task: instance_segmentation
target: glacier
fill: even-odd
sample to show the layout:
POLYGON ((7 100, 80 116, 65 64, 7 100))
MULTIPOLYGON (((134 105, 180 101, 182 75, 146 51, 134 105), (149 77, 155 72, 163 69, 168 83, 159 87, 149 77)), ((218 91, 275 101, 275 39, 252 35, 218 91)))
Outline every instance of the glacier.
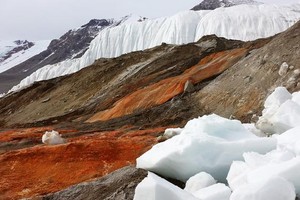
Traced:
POLYGON ((129 52, 141 50, 154 47, 162 43, 177 44, 183 44, 197 41, 204 35, 214 34, 221 37, 246 41, 272 36, 287 29, 300 19, 300 4, 296 4, 292 6, 281 6, 264 4, 258 5, 240 5, 212 10, 188 11, 184 11, 170 17, 165 17, 156 19, 134 20, 127 19, 128 22, 114 27, 108 28, 100 32, 96 38, 91 43, 89 48, 81 58, 75 59, 70 59, 56 64, 43 67, 24 79, 17 85, 12 88, 9 92, 17 91, 38 81, 45 80, 69 74, 76 72, 85 67, 90 65, 97 59, 103 57, 107 58, 116 57, 129 52))

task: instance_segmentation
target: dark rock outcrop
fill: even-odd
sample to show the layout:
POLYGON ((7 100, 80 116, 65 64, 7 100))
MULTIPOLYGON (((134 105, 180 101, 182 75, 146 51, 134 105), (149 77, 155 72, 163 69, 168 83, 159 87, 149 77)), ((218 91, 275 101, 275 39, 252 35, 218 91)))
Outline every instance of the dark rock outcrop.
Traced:
POLYGON ((252 0, 236 0, 238 1, 230 0, 203 0, 202 2, 191 9, 192 10, 196 10, 194 11, 201 10, 213 10, 220 7, 229 7, 241 4, 251 4, 258 3, 252 0))
POLYGON ((79 184, 58 192, 39 198, 45 200, 58 200, 62 199, 67 200, 128 200, 133 199, 136 186, 147 176, 147 172, 143 170, 134 168, 133 166, 129 166, 118 170, 108 175, 96 180, 79 184))

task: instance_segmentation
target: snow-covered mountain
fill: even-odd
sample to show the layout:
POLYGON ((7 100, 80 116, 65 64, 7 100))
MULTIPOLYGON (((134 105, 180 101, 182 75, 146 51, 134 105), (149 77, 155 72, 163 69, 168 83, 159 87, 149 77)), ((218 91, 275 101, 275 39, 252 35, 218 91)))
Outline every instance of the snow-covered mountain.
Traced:
POLYGON ((251 0, 204 0, 199 4, 192 8, 192 10, 196 10, 194 11, 201 10, 213 10, 220 7, 229 7, 242 4, 253 4, 251 5, 257 4, 261 4, 261 3, 251 0))
POLYGON ((50 41, 40 41, 30 42, 26 40, 18 40, 14 41, 0 41, 0 73, 1 73, 15 66, 20 63, 21 63, 47 49, 48 44, 49 45, 50 41))
POLYGON ((247 41, 271 36, 283 31, 291 26, 300 19, 300 4, 292 6, 285 6, 267 5, 263 4, 261 5, 240 5, 212 10, 190 11, 181 12, 173 16, 150 20, 141 20, 127 23, 114 27, 108 28, 100 32, 98 36, 91 42, 89 48, 81 58, 69 59, 54 65, 50 65, 43 67, 21 81, 19 85, 13 87, 11 91, 16 91, 33 83, 33 82, 52 78, 68 74, 73 73, 91 64, 97 59, 103 57, 115 57, 125 53, 150 48, 158 45, 162 43, 179 44, 187 43, 196 41, 204 35, 215 34, 222 37, 247 41))
POLYGON ((19 83, 23 79, 39 69, 47 65, 51 65, 68 59, 79 58, 82 56, 89 47, 90 43, 97 35, 100 31, 108 27, 116 26, 123 22, 125 19, 120 20, 106 19, 94 19, 86 24, 78 28, 69 31, 59 38, 51 41, 45 41, 30 43, 32 42, 20 42, 19 47, 14 43, 4 42, 0 43, 0 53, 3 52, 3 56, 8 55, 2 62, 0 57, 0 93, 9 91, 8 90, 13 86, 19 83), (10 53, 5 53, 10 50, 10 53))

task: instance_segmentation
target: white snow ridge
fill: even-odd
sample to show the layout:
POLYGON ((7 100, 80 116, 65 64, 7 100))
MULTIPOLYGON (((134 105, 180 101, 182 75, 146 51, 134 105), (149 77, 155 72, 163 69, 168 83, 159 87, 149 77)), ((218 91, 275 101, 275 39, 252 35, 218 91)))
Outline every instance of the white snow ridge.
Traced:
POLYGON ((241 5, 225 8, 219 8, 214 10, 196 11, 187 11, 181 12, 173 16, 162 18, 137 22, 136 20, 114 27, 108 28, 100 32, 98 36, 92 41, 89 48, 81 58, 68 60, 50 66, 46 66, 38 70, 23 80, 16 86, 11 89, 11 91, 17 91, 37 81, 54 78, 75 72, 91 64, 97 59, 103 57, 116 57, 122 54, 153 47, 159 45, 163 42, 171 44, 183 44, 198 41, 202 36, 213 34, 230 39, 235 39, 247 41, 271 36, 287 29, 300 19, 300 4, 288 7, 289 6, 263 5, 241 5))
POLYGON ((259 120, 264 120, 265 125, 258 121, 257 127, 266 134, 274 134, 269 137, 258 137, 248 130, 254 129, 254 125, 246 125, 236 120, 230 120, 214 115, 205 116, 189 121, 179 133, 168 140, 158 144, 137 159, 137 167, 142 168, 166 177, 172 178, 186 182, 186 186, 184 190, 150 173, 146 179, 140 183, 136 189, 135 200, 159 200, 170 199, 183 200, 190 199, 213 200, 293 200, 300 197, 300 116, 300 91, 290 94, 284 87, 278 87, 266 100, 263 115, 259 120))

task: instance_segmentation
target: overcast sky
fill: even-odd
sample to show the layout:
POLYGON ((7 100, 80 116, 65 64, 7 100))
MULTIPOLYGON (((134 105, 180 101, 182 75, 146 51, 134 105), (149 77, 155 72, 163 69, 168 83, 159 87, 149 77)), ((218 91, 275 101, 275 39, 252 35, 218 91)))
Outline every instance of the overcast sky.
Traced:
MULTIPOLYGON (((91 19, 95 18, 99 19, 104 18, 119 18, 131 13, 152 18, 172 15, 179 11, 189 9, 200 2, 202 0, 0 0, 0 40, 24 39, 35 40, 52 39, 57 38, 70 29, 78 27, 86 23, 91 19)), ((299 2, 300 0, 260 0, 267 3, 277 3, 284 4, 288 3, 299 2)))

